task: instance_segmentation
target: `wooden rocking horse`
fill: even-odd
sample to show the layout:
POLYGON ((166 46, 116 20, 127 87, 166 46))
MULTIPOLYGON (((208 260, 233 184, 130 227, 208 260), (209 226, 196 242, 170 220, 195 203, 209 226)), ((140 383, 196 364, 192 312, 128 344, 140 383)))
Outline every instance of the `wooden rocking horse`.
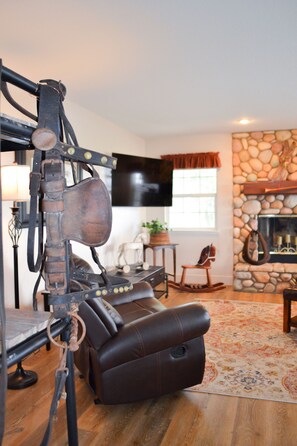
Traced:
POLYGON ((216 247, 212 244, 205 247, 201 252, 201 254, 197 264, 193 265, 182 265, 183 270, 180 283, 176 283, 171 281, 168 282, 168 285, 174 288, 180 289, 182 291, 200 293, 204 292, 205 293, 214 291, 219 290, 225 288, 225 284, 221 282, 213 284, 210 276, 211 262, 215 261, 216 247), (207 281, 205 284, 186 284, 186 272, 190 269, 203 269, 206 271, 207 281))

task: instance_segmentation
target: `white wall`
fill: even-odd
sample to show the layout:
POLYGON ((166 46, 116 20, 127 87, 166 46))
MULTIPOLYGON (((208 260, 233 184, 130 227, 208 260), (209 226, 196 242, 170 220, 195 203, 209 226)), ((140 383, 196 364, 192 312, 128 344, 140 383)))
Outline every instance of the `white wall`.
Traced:
MULTIPOLYGON (((182 137, 160 138, 144 140, 85 109, 73 103, 66 98, 65 103, 65 111, 74 128, 80 145, 86 148, 110 155, 114 152, 159 158, 161 154, 213 151, 219 151, 223 167, 219 170, 218 181, 218 232, 171 232, 171 242, 178 243, 177 252, 177 270, 179 277, 181 272, 180 266, 185 263, 194 263, 198 260, 201 249, 207 244, 214 243, 217 248, 217 259, 213 267, 212 279, 232 284, 232 186, 231 135, 222 134, 202 135, 191 135, 182 137)), ((132 241, 139 232, 142 221, 158 217, 164 220, 164 208, 122 208, 113 208, 113 224, 111 236, 107 243, 102 247, 98 248, 99 255, 103 265, 108 269, 116 266, 119 246, 122 242, 132 241)), ((11 242, 7 234, 7 227, 11 214, 10 209, 11 203, 3 202, 3 238, 5 289, 5 305, 12 307, 14 303, 13 278, 13 259, 11 242)), ((33 287, 38 274, 29 272, 26 259, 27 239, 27 229, 24 229, 19 244, 19 262, 20 296, 21 305, 30 307, 33 287)), ((73 251, 88 260, 92 263, 89 248, 73 242, 73 251)), ((35 111, 35 98, 25 96, 22 91, 20 102, 31 111, 35 111)), ((0 112, 23 119, 24 118, 2 100, 0 112)), ((1 164, 13 163, 15 153, 6 153, 1 155, 1 164)), ((110 180, 110 170, 99 168, 100 176, 107 184, 110 180)), ((167 268, 170 273, 172 269, 171 256, 167 254, 167 268)), ((152 263, 151 253, 148 251, 148 260, 152 263)))
MULTIPOLYGON (((65 99, 64 107, 68 118, 73 126, 80 145, 83 147, 109 155, 113 152, 132 154, 141 156, 145 154, 145 144, 144 140, 85 109, 65 99)), ((145 220, 145 208, 113 208, 113 224, 110 239, 103 247, 98 248, 99 257, 103 265, 108 269, 116 265, 118 247, 122 242, 132 241, 140 231, 141 222, 145 220)), ((5 303, 7 307, 14 307, 13 271, 13 256, 10 238, 7 231, 7 227, 11 214, 10 207, 13 203, 3 202, 3 236, 5 291, 5 303)), ((29 272, 26 259, 27 239, 28 229, 23 229, 19 245, 19 263, 20 297, 21 307, 31 306, 33 287, 38 273, 29 272)), ((73 242, 73 251, 88 260, 94 265, 91 259, 89 248, 73 242)), ((21 92, 20 103, 35 112, 35 99, 21 92)), ((25 120, 24 116, 20 115, 3 100, 1 104, 1 112, 25 120)), ((1 164, 8 164, 14 161, 14 152, 8 152, 1 155, 1 164)), ((109 169, 99 168, 101 177, 105 182, 110 174, 109 169)))
MULTIPOLYGON (((145 141, 125 130, 77 105, 72 103, 68 104, 67 115, 75 130, 80 146, 109 155, 113 152, 144 156, 145 154, 145 141)), ((99 254, 104 266, 108 269, 112 268, 117 264, 118 250, 119 245, 124 242, 133 241, 136 235, 140 232, 141 226, 141 222, 145 220, 145 208, 137 208, 113 207, 113 222, 111 235, 107 243, 98 249, 99 254)), ((109 189, 111 178, 111 170, 103 168, 98 168, 101 178, 109 189)), ((73 243, 74 250, 77 254, 77 249, 84 253, 83 258, 90 257, 89 249, 73 243)))
MULTIPOLYGON (((215 282, 219 281, 228 284, 232 284, 233 268, 233 246, 232 238, 233 234, 232 225, 232 164, 231 135, 227 134, 194 134, 194 135, 170 137, 153 138, 146 141, 146 156, 158 158, 160 155, 169 154, 203 152, 213 151, 214 152, 220 152, 222 166, 218 171, 218 202, 217 231, 193 231, 187 232, 171 231, 170 238, 172 243, 178 243, 177 252, 177 274, 180 278, 182 264, 192 264, 196 263, 203 247, 208 244, 213 243, 217 249, 217 255, 216 260, 212 267, 212 277, 215 282)), ((147 220, 158 217, 164 221, 164 210, 159 208, 147 208, 147 220)), ((166 259, 168 263, 167 268, 168 272, 172 272, 171 257, 169 250, 166 259)), ((203 274, 204 280, 204 272, 197 271, 195 276, 186 276, 190 279, 195 281, 203 274)))

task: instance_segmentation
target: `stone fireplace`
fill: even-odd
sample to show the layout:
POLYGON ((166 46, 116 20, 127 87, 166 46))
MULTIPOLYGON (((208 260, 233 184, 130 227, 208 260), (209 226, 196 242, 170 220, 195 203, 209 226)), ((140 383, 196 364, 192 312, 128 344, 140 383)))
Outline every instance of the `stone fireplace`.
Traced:
MULTIPOLYGON (((297 278, 297 258, 296 254, 297 226, 297 129, 289 130, 237 133, 232 135, 233 157, 233 205, 234 215, 233 219, 234 235, 234 289, 240 291, 281 293, 284 288, 288 287, 292 278, 297 278), (267 242, 270 255, 270 261, 262 265, 252 265, 243 260, 242 253, 245 241, 255 224, 267 242)), ((262 259, 260 250, 258 259, 262 259)))

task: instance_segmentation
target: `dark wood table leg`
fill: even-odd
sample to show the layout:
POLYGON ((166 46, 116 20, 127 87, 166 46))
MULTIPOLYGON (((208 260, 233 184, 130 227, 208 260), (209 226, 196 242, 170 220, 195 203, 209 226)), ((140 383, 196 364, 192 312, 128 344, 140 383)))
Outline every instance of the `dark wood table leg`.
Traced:
POLYGON ((165 260, 166 262, 165 257, 165 248, 162 248, 162 265, 165 269, 165 260))
POLYGON ((156 266, 156 251, 153 247, 153 265, 156 266))
POLYGON ((175 283, 176 281, 176 249, 177 248, 173 247, 173 268, 174 276, 173 274, 174 280, 175 283))
POLYGON ((291 300, 285 299, 284 298, 283 307, 283 332, 288 333, 290 332, 290 328, 291 310, 291 300))

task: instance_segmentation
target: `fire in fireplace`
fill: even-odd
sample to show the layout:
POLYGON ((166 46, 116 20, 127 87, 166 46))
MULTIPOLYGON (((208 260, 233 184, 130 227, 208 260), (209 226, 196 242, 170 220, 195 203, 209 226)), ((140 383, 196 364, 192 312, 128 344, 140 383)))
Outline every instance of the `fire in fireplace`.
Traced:
MULTIPOLYGON (((276 262, 285 263, 297 263, 297 215, 258 215, 258 229, 262 234, 267 244, 271 257, 269 262, 272 263, 276 262)), ((259 259, 263 258, 263 253, 259 252, 259 259)))

